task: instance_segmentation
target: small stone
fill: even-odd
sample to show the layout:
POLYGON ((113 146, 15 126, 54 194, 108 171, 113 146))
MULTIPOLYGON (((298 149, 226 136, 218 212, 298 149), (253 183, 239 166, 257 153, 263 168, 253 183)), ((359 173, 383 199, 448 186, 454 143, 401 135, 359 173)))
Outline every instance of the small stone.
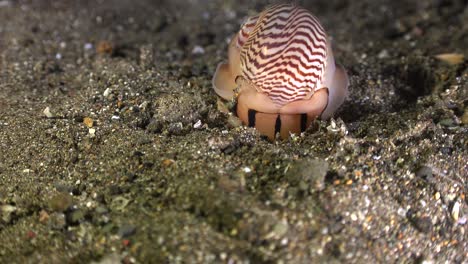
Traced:
POLYGON ((66 225, 66 219, 65 214, 61 213, 52 213, 49 218, 49 222, 48 222, 51 229, 60 230, 58 229, 63 229, 66 225))
POLYGON ((101 41, 97 44, 96 49, 97 53, 102 54, 112 54, 113 50, 113 44, 108 41, 101 41))
POLYGON ((204 54, 205 52, 204 48, 198 45, 196 45, 192 50, 192 54, 204 54))
POLYGON ((93 127, 94 122, 92 118, 88 117, 86 117, 83 119, 83 123, 89 128, 93 127))
POLYGON ((91 50, 93 47, 94 46, 90 43, 85 43, 84 45, 84 49, 87 50, 91 50))
POLYGON ((44 116, 48 118, 53 118, 54 116, 51 111, 49 107, 46 107, 43 111, 44 116))
POLYGON ((382 51, 381 50, 377 56, 379 59, 385 59, 389 57, 389 53, 388 50, 384 49, 382 51))
POLYGON ((199 120, 192 126, 196 129, 199 129, 202 125, 202 124, 201 120, 199 120))
POLYGON ((331 125, 327 126, 327 131, 332 134, 337 134, 346 135, 348 132, 347 128, 343 121, 341 119, 337 119, 336 121, 333 119, 331 119, 330 124, 331 125))
POLYGON ((77 224, 81 223, 84 219, 85 218, 85 214, 83 210, 82 209, 78 209, 73 211, 67 215, 67 222, 69 222, 71 224, 77 224))
POLYGON ((279 238, 283 237, 287 233, 289 229, 287 224, 285 223, 280 222, 276 224, 273 229, 273 233, 275 237, 279 238))
POLYGON ((165 167, 168 167, 172 165, 172 164, 176 162, 172 159, 165 159, 162 161, 162 165, 165 167))
POLYGON ((447 119, 443 119, 438 123, 442 126, 447 127, 451 127, 455 126, 455 122, 451 119, 449 118, 447 119))
POLYGON ((451 214, 454 220, 456 221, 459 219, 460 205, 460 204, 457 200, 453 205, 452 211, 451 214))
POLYGON ((105 88, 107 89, 103 92, 103 96, 106 97, 107 97, 111 94, 112 90, 109 88, 105 88))
POLYGON ((99 214, 104 214, 108 213, 108 211, 107 207, 103 206, 104 205, 100 205, 96 207, 95 212, 99 214))
POLYGON ((2 221, 6 223, 10 223, 10 222, 13 218, 14 215, 17 210, 17 207, 10 205, 2 205, 0 208, 1 218, 2 216, 2 221))
POLYGON ((460 53, 446 53, 442 54, 439 54, 435 56, 435 58, 451 65, 456 65, 462 63, 464 60, 464 55, 460 53))
POLYGON ((95 136, 96 130, 97 129, 91 128, 90 127, 89 131, 88 131, 90 136, 93 137, 95 136))
POLYGON ((404 208, 400 207, 399 207, 397 211, 397 214, 402 217, 405 217, 407 212, 404 208))
POLYGON ((462 216, 460 219, 459 217, 458 224, 461 225, 465 225, 467 223, 468 219, 468 215, 466 215, 462 216))
POLYGON ((39 222, 42 223, 46 223, 48 222, 50 217, 48 213, 46 212, 48 211, 42 210, 39 213, 39 222))
POLYGON ((119 229, 118 234, 121 238, 125 238, 130 236, 136 233, 136 227, 132 225, 126 224, 124 225, 122 225, 119 229))
POLYGON ((69 194, 65 193, 60 193, 56 195, 49 200, 49 207, 54 211, 59 212, 63 212, 69 208, 72 204, 73 203, 73 199, 69 194))
POLYGON ((183 133, 183 126, 182 122, 177 122, 175 123, 170 123, 168 127, 168 132, 172 135, 182 135, 183 133))
POLYGON ((115 225, 112 223, 108 223, 106 224, 105 224, 101 230, 104 233, 111 233, 114 229, 115 231, 115 225))

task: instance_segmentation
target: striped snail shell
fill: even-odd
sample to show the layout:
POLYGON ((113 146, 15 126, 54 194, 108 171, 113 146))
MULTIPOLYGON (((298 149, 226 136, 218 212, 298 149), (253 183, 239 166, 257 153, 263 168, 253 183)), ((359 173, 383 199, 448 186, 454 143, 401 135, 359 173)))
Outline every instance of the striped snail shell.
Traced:
POLYGON ((228 52, 228 62, 219 64, 213 79, 214 89, 218 95, 228 100, 237 99, 236 113, 245 125, 254 127, 273 140, 278 132, 282 138, 287 138, 292 133, 299 133, 305 130, 317 117, 326 118, 330 117, 344 101, 348 90, 348 77, 343 67, 335 65, 331 44, 323 28, 316 17, 305 9, 292 4, 281 4, 268 7, 262 12, 247 19, 230 42, 228 52))

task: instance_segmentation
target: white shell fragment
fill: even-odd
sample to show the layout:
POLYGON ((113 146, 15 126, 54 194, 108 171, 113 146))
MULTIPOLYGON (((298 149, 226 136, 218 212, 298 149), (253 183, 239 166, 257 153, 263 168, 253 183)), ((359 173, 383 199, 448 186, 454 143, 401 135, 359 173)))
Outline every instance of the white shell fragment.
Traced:
POLYGON ((460 205, 461 204, 457 201, 456 201, 453 206, 451 214, 453 219, 456 221, 459 219, 460 205))
POLYGON ((464 55, 459 53, 442 53, 444 54, 439 54, 434 57, 439 60, 447 63, 452 65, 456 65, 462 63, 464 60, 464 55))
POLYGON ((48 118, 53 118, 54 116, 51 111, 50 108, 51 107, 46 107, 43 111, 44 116, 48 118))

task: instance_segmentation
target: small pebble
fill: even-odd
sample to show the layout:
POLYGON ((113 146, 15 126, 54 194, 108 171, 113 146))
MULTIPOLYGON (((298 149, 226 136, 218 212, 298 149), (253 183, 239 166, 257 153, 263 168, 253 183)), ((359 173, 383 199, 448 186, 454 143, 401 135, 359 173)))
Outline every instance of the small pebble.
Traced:
POLYGON ((202 125, 202 124, 201 120, 199 120, 192 126, 196 129, 197 129, 201 127, 202 125))
POLYGON ((451 127, 455 126, 455 124, 453 120, 449 118, 447 119, 443 119, 438 123, 442 126, 447 127, 451 127))
POLYGON ((1 220, 5 222, 6 223, 10 223, 11 219, 12 221, 13 216, 17 210, 17 207, 10 205, 2 205, 1 207, 0 205, 1 220))
POLYGON ((389 57, 389 53, 388 50, 384 49, 376 56, 380 59, 385 59, 389 57))
POLYGON ((48 222, 51 229, 59 230, 64 228, 66 225, 66 219, 65 214, 61 213, 52 213, 49 218, 49 222, 48 222))
POLYGON ((446 53, 442 54, 439 54, 435 56, 435 58, 451 65, 456 65, 462 63, 464 60, 464 55, 459 53, 446 53))
POLYGON ((97 212, 95 213, 102 214, 108 213, 109 210, 107 209, 108 208, 102 205, 98 205, 100 206, 96 207, 95 211, 97 212))
POLYGON ((145 101, 139 105, 139 108, 143 110, 146 109, 146 108, 148 105, 149 104, 148 101, 145 101))
POLYGON ((82 209, 78 209, 73 211, 67 215, 67 221, 71 224, 77 224, 81 223, 84 219, 85 218, 85 214, 83 210, 82 209))
POLYGON ((468 220, 468 216, 466 215, 465 215, 459 219, 458 222, 459 225, 464 225, 466 224, 468 220))
POLYGON ((71 206, 73 202, 73 198, 69 194, 65 193, 59 193, 51 198, 49 201, 49 207, 54 211, 58 212, 62 212, 66 210, 71 206))
POLYGON ((91 50, 93 47, 94 46, 90 43, 85 43, 84 45, 84 49, 87 50, 91 50))
POLYGON ((121 238, 125 238, 130 236, 136 233, 136 227, 132 225, 127 224, 122 226, 119 229, 118 234, 121 238))
POLYGON ((83 123, 89 128, 93 127, 94 122, 92 118, 88 117, 86 117, 83 119, 83 123))
POLYGON ((273 233, 274 237, 279 238, 283 237, 288 232, 289 228, 287 224, 287 223, 278 222, 273 228, 273 233))
POLYGON ((50 109, 51 108, 47 107, 43 110, 43 115, 44 113, 45 117, 49 118, 53 118, 54 116, 50 110, 50 109))
POLYGON ((113 47, 112 43, 111 43, 107 41, 101 41, 97 44, 96 49, 97 53, 102 54, 111 54, 113 51, 113 47))
POLYGON ((457 201, 456 201, 453 206, 451 214, 454 220, 457 221, 459 218, 460 207, 460 203, 457 201))
POLYGON ((105 88, 107 89, 103 92, 103 96, 105 97, 108 97, 109 95, 112 91, 110 88, 105 88))
POLYGON ((50 217, 48 213, 46 212, 48 211, 42 210, 39 213, 39 222, 42 223, 46 223, 48 222, 50 217))
POLYGON ((406 216, 407 210, 403 209, 405 208, 400 207, 399 209, 398 207, 397 213, 399 216, 404 217, 406 216))
POLYGON ((204 48, 200 46, 196 45, 196 47, 195 45, 192 51, 192 54, 204 54, 205 52, 204 48))
POLYGON ((90 128, 88 131, 90 136, 93 137, 95 136, 96 130, 95 128, 90 128))

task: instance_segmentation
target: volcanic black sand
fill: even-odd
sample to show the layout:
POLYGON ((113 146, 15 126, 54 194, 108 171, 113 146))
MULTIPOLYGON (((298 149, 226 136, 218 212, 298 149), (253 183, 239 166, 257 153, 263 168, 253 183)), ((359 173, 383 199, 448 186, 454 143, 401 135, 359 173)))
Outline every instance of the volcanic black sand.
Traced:
POLYGON ((397 1, 389 0, 344 1, 338 0, 297 1, 318 17, 332 39, 336 60, 345 66, 350 76, 350 96, 332 120, 318 121, 305 133, 285 141, 270 142, 251 128, 242 127, 226 110, 230 103, 220 101, 212 89, 211 79, 217 64, 226 58, 227 43, 246 17, 263 9, 269 1, 222 1, 200 0, 134 1, 88 0, 78 1, 0 0, 0 263, 226 263, 393 263, 466 263, 468 259, 467 219, 468 215, 467 181, 468 167, 468 4, 466 0, 397 1))

